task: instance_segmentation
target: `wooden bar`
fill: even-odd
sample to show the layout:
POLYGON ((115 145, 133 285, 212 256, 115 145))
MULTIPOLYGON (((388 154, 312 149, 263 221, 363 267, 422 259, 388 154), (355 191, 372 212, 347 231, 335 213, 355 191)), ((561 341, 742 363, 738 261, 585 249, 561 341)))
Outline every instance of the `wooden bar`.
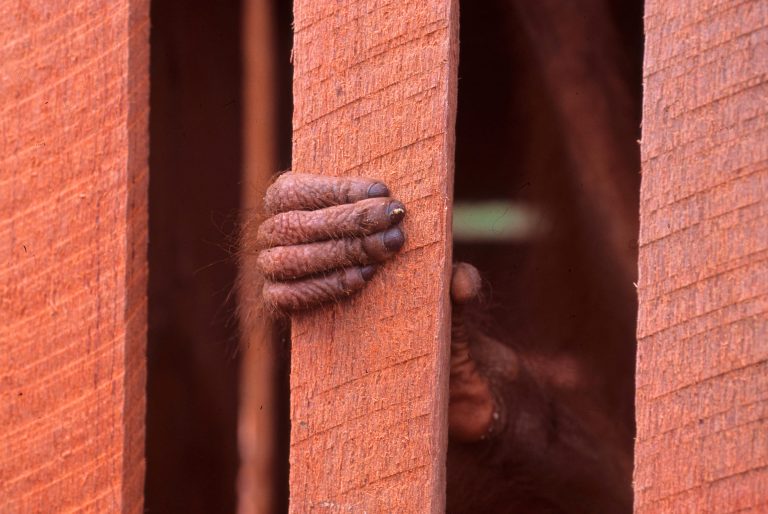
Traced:
MULTIPOLYGON (((241 258, 239 296, 242 358, 241 362, 238 437, 240 464, 238 479, 238 514, 269 514, 278 510, 275 496, 276 442, 276 417, 279 410, 276 404, 275 381, 276 359, 273 328, 261 303, 260 283, 254 254, 243 254, 241 258)), ((275 43, 274 38, 272 4, 269 0, 244 0, 243 5, 243 158, 242 203, 245 223, 259 219, 258 211, 271 178, 277 171, 276 110, 275 43)))
POLYGON ((144 454, 147 207, 148 46, 149 12, 146 0, 90 1, 39 0, 27 2, 0 1, 0 245, 0 504, 1 512, 143 512, 144 454))
POLYGON ((637 426, 635 484, 635 512, 642 513, 695 512, 763 512, 768 506, 768 198, 768 1, 717 1, 649 0, 646 4, 645 88, 642 147, 643 173, 641 197, 637 387, 637 426))
POLYGON ((298 513, 320 509, 330 512, 443 512, 445 499, 445 456, 447 441, 447 362, 449 350, 449 272, 451 263, 450 212, 453 177, 454 132, 458 54, 458 5, 454 0, 410 0, 385 4, 372 0, 335 1, 299 0, 295 1, 293 156, 293 170, 334 175, 358 175, 382 178, 409 209, 404 225, 408 240, 401 254, 383 268, 361 296, 314 314, 294 317, 292 329, 290 511, 298 513))

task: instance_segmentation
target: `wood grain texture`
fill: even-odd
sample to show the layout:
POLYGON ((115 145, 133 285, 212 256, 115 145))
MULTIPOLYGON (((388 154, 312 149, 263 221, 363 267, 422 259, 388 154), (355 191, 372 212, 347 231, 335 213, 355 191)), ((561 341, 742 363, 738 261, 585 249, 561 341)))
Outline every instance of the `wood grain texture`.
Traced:
POLYGON ((147 206, 148 34, 148 2, 144 0, 90 1, 43 0, 28 2, 0 1, 0 230, 0 476, 0 512, 142 512, 143 506, 144 452, 147 206))
POLYGON ((649 0, 646 4, 645 89, 642 148, 643 169, 639 266, 639 294, 635 508, 637 513, 762 512, 768 507, 768 100, 768 1, 710 1, 649 0))
POLYGON ((447 436, 447 364, 449 345, 450 206, 452 193, 456 80, 458 57, 458 6, 454 0, 407 0, 402 2, 299 0, 294 5, 295 24, 294 59, 293 170, 334 175, 358 175, 382 178, 409 210, 404 225, 408 240, 401 254, 383 268, 359 298, 313 314, 294 317, 292 331, 290 512, 443 512, 445 497, 444 483, 447 436))

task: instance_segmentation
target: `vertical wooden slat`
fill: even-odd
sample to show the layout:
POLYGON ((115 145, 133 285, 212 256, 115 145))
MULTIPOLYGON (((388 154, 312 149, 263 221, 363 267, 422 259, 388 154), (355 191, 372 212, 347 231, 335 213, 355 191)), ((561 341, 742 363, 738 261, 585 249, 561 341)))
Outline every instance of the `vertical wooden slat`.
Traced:
POLYGON ((291 513, 322 509, 332 512, 442 512, 444 504, 449 303, 448 298, 449 272, 451 260, 449 210, 452 193, 456 78, 458 58, 458 7, 454 0, 407 0, 402 2, 299 0, 295 2, 293 156, 293 170, 334 175, 361 175, 382 178, 409 209, 404 226, 408 240, 402 253, 382 269, 360 297, 316 314, 294 317, 292 330, 290 501, 291 513))
POLYGON ((768 106, 768 1, 715 1, 649 0, 646 5, 645 93, 643 123, 639 294, 635 508, 637 513, 765 511, 768 507, 768 106))
MULTIPOLYGON (((272 327, 260 301, 261 293, 254 254, 241 256, 239 301, 241 316, 241 344, 243 351, 241 365, 238 435, 240 459, 238 482, 238 513, 243 514, 267 514, 275 512, 276 426, 277 407, 274 383, 276 363, 272 327)), ((275 52, 272 5, 269 0, 245 0, 243 4, 243 102, 244 106, 243 127, 243 178, 242 203, 246 220, 258 219, 258 211, 269 180, 277 170, 275 69, 274 62, 275 52)))
POLYGON ((144 0, 96 1, 0 1, 0 231, 0 478, 0 512, 141 512, 143 508, 146 308, 148 57, 148 2, 144 0))

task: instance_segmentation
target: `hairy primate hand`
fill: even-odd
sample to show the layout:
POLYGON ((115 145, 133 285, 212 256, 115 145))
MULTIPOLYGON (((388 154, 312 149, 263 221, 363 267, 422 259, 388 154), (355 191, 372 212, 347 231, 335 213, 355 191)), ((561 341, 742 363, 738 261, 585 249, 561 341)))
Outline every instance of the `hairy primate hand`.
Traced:
POLYGON ((389 187, 374 179, 350 177, 337 178, 303 173, 287 172, 278 177, 265 194, 265 207, 269 217, 259 226, 256 236, 256 244, 261 249, 257 258, 257 265, 266 278, 263 290, 263 298, 266 304, 279 312, 288 313, 311 308, 327 302, 347 297, 361 290, 374 275, 379 265, 394 256, 402 247, 406 239, 400 223, 406 214, 404 204, 390 197, 389 187))
MULTIPOLYGON (((389 188, 382 182, 368 178, 335 177, 289 172, 279 176, 266 193, 265 208, 269 217, 258 228, 256 242, 260 250, 256 263, 266 278, 263 290, 264 301, 276 311, 287 313, 305 310, 359 292, 373 276, 379 264, 394 256, 403 246, 405 239, 400 223, 405 215, 405 205, 391 198, 389 188)), ((470 351, 475 339, 466 328, 464 307, 474 301, 479 294, 481 283, 479 272, 469 264, 460 263, 453 266, 451 292, 453 322, 449 417, 451 434, 456 439, 468 442, 484 439, 491 431, 498 413, 488 380, 476 365, 470 351)))

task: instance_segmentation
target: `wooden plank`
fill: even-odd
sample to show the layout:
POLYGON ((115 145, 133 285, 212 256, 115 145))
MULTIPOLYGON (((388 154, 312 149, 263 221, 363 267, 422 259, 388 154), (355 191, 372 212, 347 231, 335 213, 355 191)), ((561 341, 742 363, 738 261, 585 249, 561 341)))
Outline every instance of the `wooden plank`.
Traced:
POLYGON ((458 7, 454 0, 410 0, 386 4, 373 0, 358 0, 341 3, 331 0, 296 0, 295 7, 294 71, 293 170, 334 175, 360 175, 382 178, 409 209, 404 227, 408 240, 401 254, 382 270, 359 298, 314 314, 295 317, 292 325, 290 512, 306 512, 317 508, 332 512, 442 512, 444 508, 449 312, 448 290, 451 259, 449 214, 452 192, 455 107, 458 54, 458 7))
POLYGON ((143 507, 147 245, 148 5, 147 0, 87 1, 40 0, 27 2, 0 1, 0 161, 0 427, 0 512, 142 512, 143 507))
POLYGON ((763 511, 768 501, 768 264, 768 74, 768 1, 717 1, 649 0, 646 4, 645 92, 642 149, 643 168, 639 268, 639 293, 635 507, 637 513, 763 511))
MULTIPOLYGON (((238 480, 238 513, 243 514, 268 514, 277 511, 278 500, 275 496, 276 464, 276 418, 279 411, 275 389, 276 357, 273 328, 266 315, 261 300, 260 282, 254 254, 243 254, 240 260, 239 299, 242 358, 241 362, 238 434, 240 465, 238 480)), ((257 213, 270 179, 277 172, 276 109, 277 95, 275 90, 276 78, 272 3, 268 0, 246 0, 243 4, 243 126, 243 174, 242 203, 245 223, 260 219, 257 213)))

